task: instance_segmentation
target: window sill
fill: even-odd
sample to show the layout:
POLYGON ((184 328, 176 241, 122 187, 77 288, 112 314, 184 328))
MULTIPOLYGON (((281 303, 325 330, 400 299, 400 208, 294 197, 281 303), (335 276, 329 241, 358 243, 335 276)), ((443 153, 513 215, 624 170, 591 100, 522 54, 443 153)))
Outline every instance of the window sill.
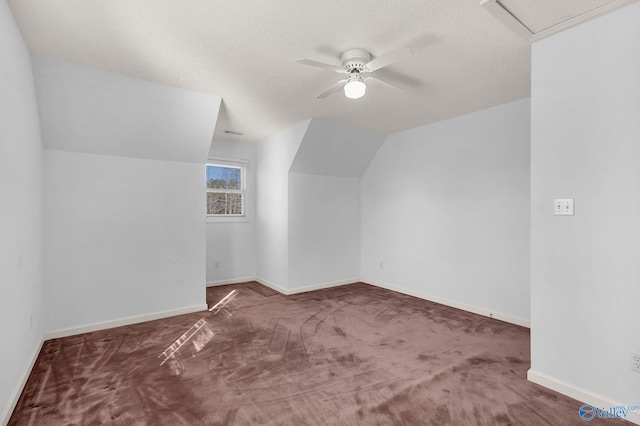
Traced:
POLYGON ((246 216, 239 216, 219 217, 215 217, 207 216, 206 219, 206 223, 245 223, 250 222, 250 219, 246 216))

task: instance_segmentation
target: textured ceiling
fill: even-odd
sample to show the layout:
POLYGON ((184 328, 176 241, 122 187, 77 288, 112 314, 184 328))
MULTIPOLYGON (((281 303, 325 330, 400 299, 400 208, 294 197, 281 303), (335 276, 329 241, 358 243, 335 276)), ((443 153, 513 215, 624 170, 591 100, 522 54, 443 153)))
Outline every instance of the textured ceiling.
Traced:
MULTIPOLYGON (((221 96, 223 100, 216 128, 216 137, 244 140, 259 140, 309 118, 320 118, 376 133, 391 133, 527 97, 530 85, 530 45, 480 6, 480 0, 326 0, 322 1, 302 0, 257 1, 253 0, 193 0, 188 2, 173 0, 8 0, 32 54, 65 61, 159 83, 221 96), (375 58, 401 47, 410 47, 413 56, 374 74, 405 89, 399 94, 369 87, 366 96, 358 100, 347 99, 340 92, 324 100, 315 100, 314 96, 341 78, 338 74, 298 64, 294 60, 303 57, 338 65, 341 52, 354 48, 369 50, 375 58), (225 136, 224 130, 243 132, 244 136, 225 136)), ((588 0, 562 0, 567 4, 578 5, 588 0)))

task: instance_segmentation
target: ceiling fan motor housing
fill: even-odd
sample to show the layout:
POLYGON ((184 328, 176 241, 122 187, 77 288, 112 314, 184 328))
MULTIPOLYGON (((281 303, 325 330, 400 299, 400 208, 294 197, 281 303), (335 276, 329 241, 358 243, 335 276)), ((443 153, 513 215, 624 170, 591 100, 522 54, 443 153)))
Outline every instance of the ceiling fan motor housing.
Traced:
POLYGON ((355 73, 359 74, 365 72, 365 65, 371 61, 371 55, 369 52, 359 49, 353 49, 343 53, 341 56, 342 65, 345 70, 351 74, 355 73))
POLYGON ((346 77, 332 85, 316 96, 317 99, 323 99, 336 92, 343 88, 346 96, 353 99, 361 98, 365 93, 367 81, 377 81, 385 87, 392 88, 399 91, 400 89, 386 82, 375 77, 364 77, 363 74, 373 72, 392 64, 409 56, 412 52, 407 48, 402 48, 372 60, 372 55, 367 51, 360 49, 352 49, 344 52, 341 56, 341 67, 304 58, 295 60, 302 64, 325 69, 342 74, 346 74, 346 77))

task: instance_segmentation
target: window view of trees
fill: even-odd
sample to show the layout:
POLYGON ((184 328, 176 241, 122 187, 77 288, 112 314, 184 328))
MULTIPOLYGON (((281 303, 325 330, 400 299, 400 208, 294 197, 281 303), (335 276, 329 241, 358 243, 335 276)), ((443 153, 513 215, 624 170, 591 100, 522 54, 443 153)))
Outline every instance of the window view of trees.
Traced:
POLYGON ((230 166, 212 165, 206 165, 206 197, 207 215, 243 215, 243 180, 242 168, 230 166))

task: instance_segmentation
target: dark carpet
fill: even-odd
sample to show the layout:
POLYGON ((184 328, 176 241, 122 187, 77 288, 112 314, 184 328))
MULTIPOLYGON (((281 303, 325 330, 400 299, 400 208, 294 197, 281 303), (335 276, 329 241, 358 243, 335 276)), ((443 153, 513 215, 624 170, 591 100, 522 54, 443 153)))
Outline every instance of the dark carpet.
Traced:
MULTIPOLYGON (((254 282, 207 289, 207 301, 214 310, 46 341, 11 419, 9 425, 251 425, 258 424, 281 425, 577 425, 586 423, 577 415, 582 403, 526 381, 529 362, 529 329, 360 283, 286 297, 254 282)), ((606 424, 596 417, 590 424, 606 424)))

